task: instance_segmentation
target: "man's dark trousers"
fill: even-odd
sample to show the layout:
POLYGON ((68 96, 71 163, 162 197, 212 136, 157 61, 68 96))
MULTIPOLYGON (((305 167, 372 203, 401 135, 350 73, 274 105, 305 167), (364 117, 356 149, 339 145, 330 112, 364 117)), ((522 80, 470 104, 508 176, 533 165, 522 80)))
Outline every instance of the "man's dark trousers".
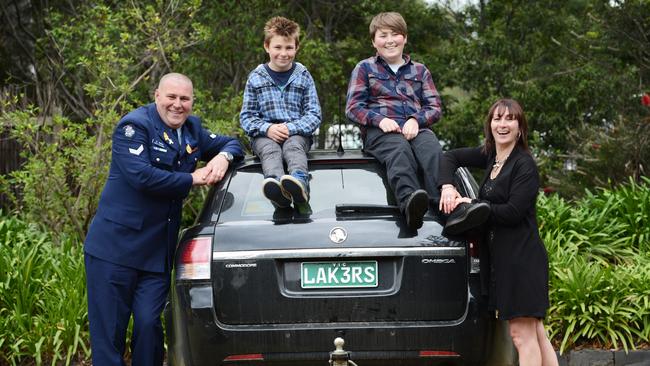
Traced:
POLYGON ((125 350, 125 337, 131 313, 135 316, 131 348, 133 366, 162 365, 164 355, 162 326, 160 316, 165 304, 170 284, 170 274, 143 271, 119 265, 99 259, 86 253, 85 263, 88 291, 88 314, 92 347, 93 366, 124 365, 123 357, 125 350))

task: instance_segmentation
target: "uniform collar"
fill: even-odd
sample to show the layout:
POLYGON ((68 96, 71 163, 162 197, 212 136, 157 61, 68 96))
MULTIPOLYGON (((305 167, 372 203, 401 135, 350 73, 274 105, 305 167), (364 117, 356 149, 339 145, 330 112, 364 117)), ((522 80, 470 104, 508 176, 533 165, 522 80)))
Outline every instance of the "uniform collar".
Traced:
MULTIPOLYGON (((151 120, 154 121, 154 127, 158 138, 171 149, 178 151, 180 150, 181 141, 178 141, 177 131, 167 126, 161 118, 156 108, 155 103, 152 103, 147 106, 148 114, 151 120)), ((181 132, 185 136, 185 124, 183 124, 181 132)))

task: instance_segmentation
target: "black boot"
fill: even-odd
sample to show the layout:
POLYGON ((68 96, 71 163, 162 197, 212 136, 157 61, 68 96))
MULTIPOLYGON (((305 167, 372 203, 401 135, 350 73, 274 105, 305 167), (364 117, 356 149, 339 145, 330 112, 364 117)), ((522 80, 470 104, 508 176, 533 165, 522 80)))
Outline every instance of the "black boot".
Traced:
POLYGON ((481 202, 477 203, 460 203, 451 213, 448 218, 444 229, 446 234, 457 235, 482 225, 488 218, 490 213, 490 206, 486 203, 481 202))
POLYGON ((422 227, 423 223, 423 217, 428 209, 429 202, 428 198, 428 194, 424 190, 420 189, 413 192, 407 199, 404 208, 404 214, 406 221, 407 226, 412 229, 416 230, 422 227))

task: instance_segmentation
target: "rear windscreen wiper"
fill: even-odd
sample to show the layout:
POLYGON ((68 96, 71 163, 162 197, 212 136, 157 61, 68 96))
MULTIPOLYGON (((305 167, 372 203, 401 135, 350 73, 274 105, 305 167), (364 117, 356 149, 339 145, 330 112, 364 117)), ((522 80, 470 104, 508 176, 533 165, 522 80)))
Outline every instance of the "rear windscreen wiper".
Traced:
POLYGON ((398 206, 390 205, 357 204, 336 204, 336 216, 339 217, 366 216, 382 216, 391 215, 391 216, 400 214, 400 210, 398 206))

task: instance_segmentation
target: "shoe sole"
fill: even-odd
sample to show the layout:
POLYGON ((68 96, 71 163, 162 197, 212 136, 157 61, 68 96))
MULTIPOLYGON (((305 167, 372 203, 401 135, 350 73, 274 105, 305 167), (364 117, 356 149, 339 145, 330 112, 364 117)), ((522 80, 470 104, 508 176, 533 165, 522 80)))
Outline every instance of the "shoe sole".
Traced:
POLYGON ((417 190, 409 199, 406 204, 406 218, 407 226, 412 229, 416 230, 422 227, 423 223, 423 217, 428 209, 428 196, 426 192, 422 190, 417 190))
POLYGON ((281 178, 281 182, 282 188, 290 194, 294 202, 301 204, 308 202, 309 198, 305 191, 301 182, 296 178, 292 176, 288 175, 281 178))
MULTIPOLYGON (((282 208, 286 208, 291 206, 292 201, 283 194, 282 190, 282 186, 276 181, 268 183, 268 180, 264 180, 262 191, 264 196, 268 199, 277 207, 282 208)), ((267 179, 273 179, 272 177, 267 179)))
POLYGON ((490 209, 488 205, 484 204, 476 204, 467 209, 464 215, 459 217, 452 221, 448 221, 445 227, 445 233, 452 235, 457 235, 464 232, 479 226, 486 221, 490 213, 490 209))

